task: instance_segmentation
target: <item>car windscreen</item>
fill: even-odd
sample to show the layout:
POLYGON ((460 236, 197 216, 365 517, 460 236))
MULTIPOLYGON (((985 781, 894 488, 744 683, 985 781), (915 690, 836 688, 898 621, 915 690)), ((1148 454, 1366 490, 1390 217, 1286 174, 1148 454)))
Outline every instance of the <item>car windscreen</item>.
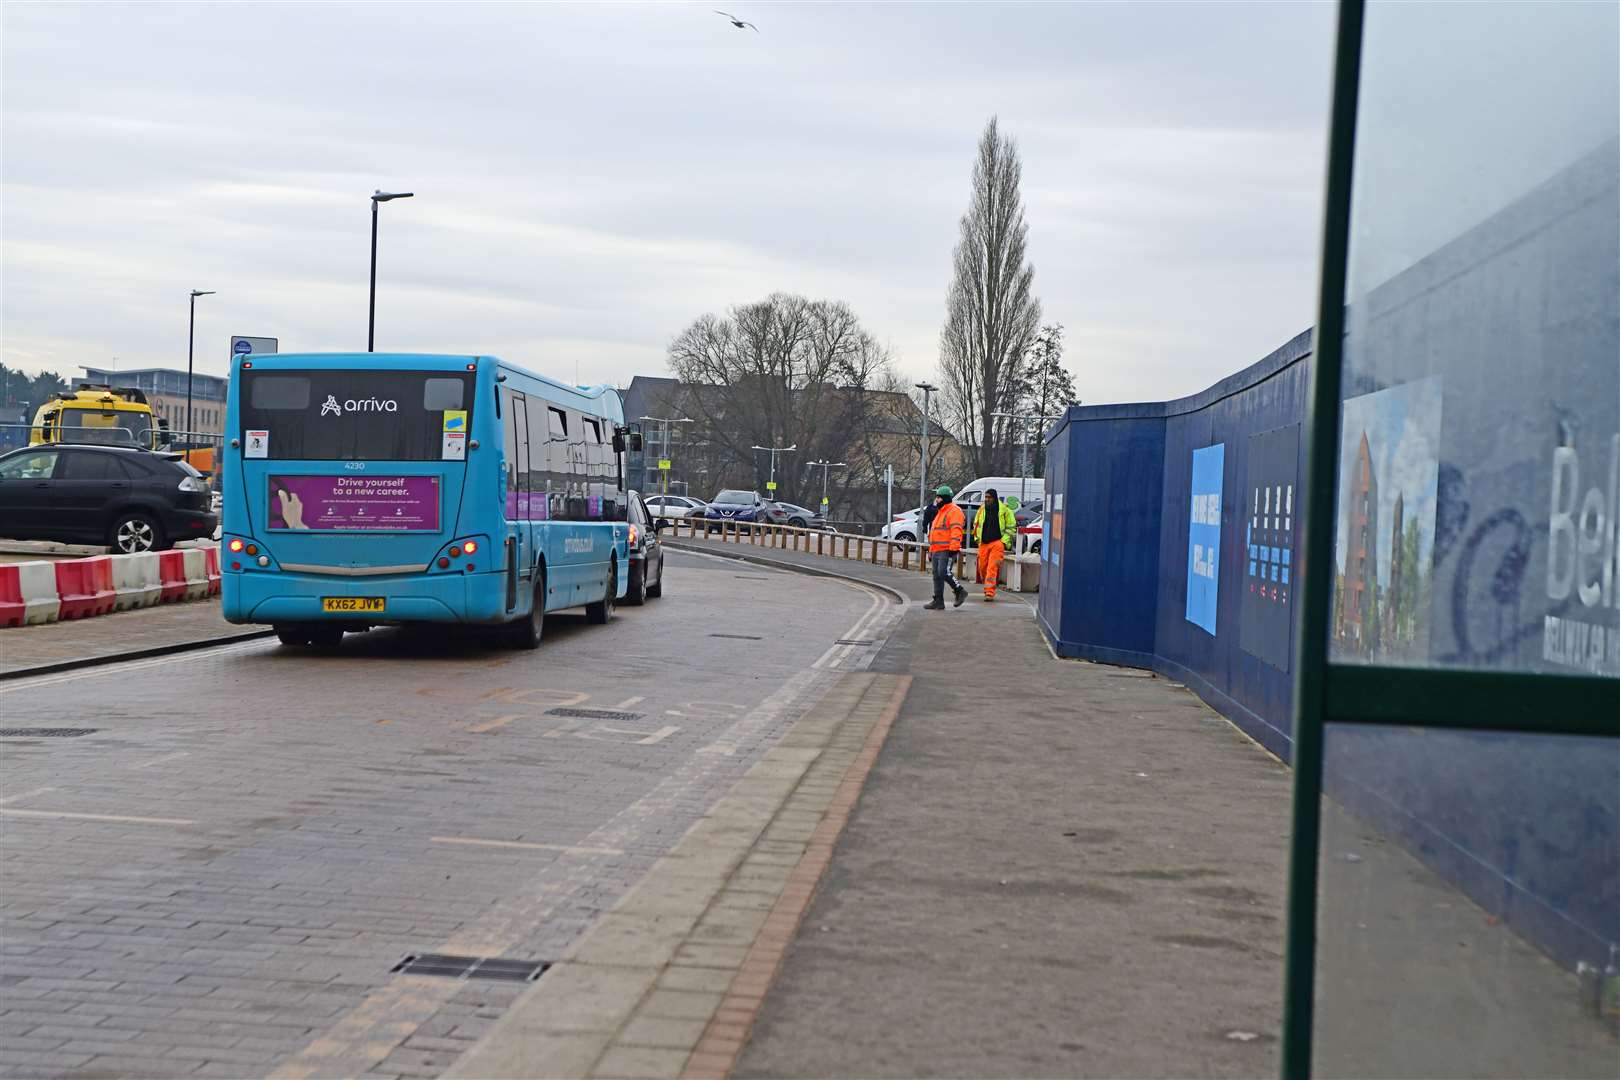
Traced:
POLYGON ((263 450, 252 455, 281 460, 395 460, 400 461, 463 460, 465 447, 449 448, 448 441, 453 434, 464 440, 471 423, 473 385, 471 373, 430 371, 312 370, 244 371, 238 409, 244 443, 263 450), (263 437, 248 437, 252 432, 263 432, 263 437))
POLYGON ((723 490, 711 502, 715 504, 753 504, 756 498, 755 493, 750 491, 734 490, 723 490))

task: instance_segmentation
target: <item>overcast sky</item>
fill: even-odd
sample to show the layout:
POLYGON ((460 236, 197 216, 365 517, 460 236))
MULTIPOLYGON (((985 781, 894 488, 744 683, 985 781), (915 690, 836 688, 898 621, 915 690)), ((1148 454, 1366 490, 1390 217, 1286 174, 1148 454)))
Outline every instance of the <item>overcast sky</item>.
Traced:
POLYGON ((283 351, 365 348, 369 200, 375 187, 417 192, 382 208, 377 320, 379 349, 492 353, 565 379, 626 383, 633 374, 664 374, 667 342, 694 317, 781 290, 848 301, 911 377, 933 372, 958 219, 965 207, 975 139, 992 113, 1022 149, 1031 256, 1046 320, 1066 325, 1069 363, 1087 402, 1157 399, 1192 392, 1257 359, 1312 322, 1333 15, 1331 3, 1005 5, 726 3, 760 31, 736 31, 707 5, 49 4, 9 1, 1 8, 3 361, 77 374, 77 364, 184 367, 188 290, 218 290, 197 303, 198 370, 223 372, 230 334, 278 336, 283 351))

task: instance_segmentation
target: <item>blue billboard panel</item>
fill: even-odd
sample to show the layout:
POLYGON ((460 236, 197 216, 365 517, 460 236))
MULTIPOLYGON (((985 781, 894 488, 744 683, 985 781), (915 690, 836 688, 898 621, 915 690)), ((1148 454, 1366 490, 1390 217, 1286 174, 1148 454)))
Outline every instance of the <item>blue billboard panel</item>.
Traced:
POLYGON ((1189 526, 1186 619, 1212 635, 1216 634, 1222 491, 1224 468, 1224 443, 1192 451, 1191 514, 1189 526))

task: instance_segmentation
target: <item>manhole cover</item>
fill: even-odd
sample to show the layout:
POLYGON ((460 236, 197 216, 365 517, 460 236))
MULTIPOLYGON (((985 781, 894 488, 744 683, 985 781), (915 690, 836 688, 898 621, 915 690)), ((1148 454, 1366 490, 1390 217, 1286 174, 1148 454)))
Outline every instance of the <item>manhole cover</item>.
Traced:
POLYGON ((100 729, 86 728, 0 728, 0 737, 32 738, 37 737, 77 737, 94 733, 100 729))
POLYGON ((546 711, 544 715, 571 718, 616 721, 631 721, 643 718, 643 714, 617 710, 567 707, 558 707, 546 711))
POLYGON ((460 979, 487 979, 518 982, 533 982, 550 967, 546 962, 527 960, 511 960, 495 958, 438 954, 409 954, 390 971, 394 973, 435 976, 460 979))
POLYGON ((720 633, 712 633, 707 636, 714 638, 741 640, 752 640, 754 641, 763 640, 762 636, 720 633))

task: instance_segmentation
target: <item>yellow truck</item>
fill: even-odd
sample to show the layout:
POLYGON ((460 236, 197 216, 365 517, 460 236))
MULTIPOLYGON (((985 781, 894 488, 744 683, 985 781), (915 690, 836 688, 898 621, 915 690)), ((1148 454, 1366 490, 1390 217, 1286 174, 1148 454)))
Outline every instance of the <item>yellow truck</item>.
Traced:
MULTIPOLYGON (((169 448, 171 442, 167 422, 156 417, 144 393, 140 389, 99 384, 87 384, 49 398, 36 412, 30 432, 29 443, 89 443, 132 446, 155 450, 169 448)), ((182 450, 180 455, 205 476, 212 476, 215 452, 212 446, 182 450)))

